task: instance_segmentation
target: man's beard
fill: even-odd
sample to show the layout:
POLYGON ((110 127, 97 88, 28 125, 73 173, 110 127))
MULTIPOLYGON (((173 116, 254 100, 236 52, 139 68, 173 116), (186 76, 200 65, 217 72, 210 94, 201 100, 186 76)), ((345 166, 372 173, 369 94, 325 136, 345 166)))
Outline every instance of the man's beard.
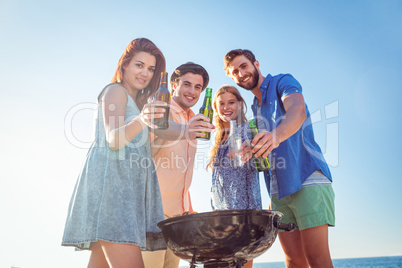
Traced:
POLYGON ((258 71, 254 65, 254 70, 251 77, 252 83, 249 85, 240 84, 242 83, 240 82, 236 84, 243 88, 247 90, 252 90, 258 85, 259 79, 259 75, 258 71))

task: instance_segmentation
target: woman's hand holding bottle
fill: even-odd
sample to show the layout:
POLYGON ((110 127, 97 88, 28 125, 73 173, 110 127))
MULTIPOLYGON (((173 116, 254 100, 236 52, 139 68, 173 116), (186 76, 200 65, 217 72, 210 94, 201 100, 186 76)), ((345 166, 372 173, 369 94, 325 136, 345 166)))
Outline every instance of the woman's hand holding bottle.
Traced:
POLYGON ((168 103, 161 101, 153 101, 144 105, 144 106, 139 116, 141 120, 142 123, 151 128, 155 129, 159 128, 154 123, 154 119, 161 118, 164 116, 165 110, 160 106, 167 107, 168 103))

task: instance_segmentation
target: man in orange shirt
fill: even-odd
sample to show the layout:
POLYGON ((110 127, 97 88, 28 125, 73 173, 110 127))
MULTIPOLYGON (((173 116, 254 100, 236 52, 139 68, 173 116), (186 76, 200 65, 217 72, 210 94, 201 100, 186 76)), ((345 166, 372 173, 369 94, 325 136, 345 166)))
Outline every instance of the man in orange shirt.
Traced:
MULTIPOLYGON (((207 87, 209 80, 209 76, 206 70, 201 66, 191 62, 178 66, 171 76, 170 82, 172 91, 172 95, 170 107, 170 120, 183 125, 188 125, 192 134, 191 138, 172 141, 167 141, 151 134, 151 139, 153 139, 151 146, 158 177, 162 199, 164 213, 167 218, 182 214, 185 212, 193 212, 189 191, 192 179, 195 156, 197 144, 195 137, 200 137, 205 134, 197 131, 197 124, 201 124, 201 119, 209 121, 208 117, 201 114, 195 115, 191 108, 198 102, 201 92, 207 87)), ((180 259, 169 249, 165 251, 147 252, 142 252, 144 263, 146 268, 178 268, 180 259)))

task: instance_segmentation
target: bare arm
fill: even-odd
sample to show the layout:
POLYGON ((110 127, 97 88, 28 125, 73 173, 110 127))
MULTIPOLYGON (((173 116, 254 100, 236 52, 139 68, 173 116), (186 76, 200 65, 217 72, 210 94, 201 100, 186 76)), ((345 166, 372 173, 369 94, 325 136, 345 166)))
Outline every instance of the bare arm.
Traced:
POLYGON ((255 157, 262 156, 266 158, 271 151, 279 146, 279 144, 287 139, 298 131, 307 117, 306 115, 304 98, 302 94, 298 93, 292 93, 284 97, 283 102, 286 113, 280 124, 271 132, 266 131, 262 131, 256 135, 251 144, 254 147, 252 151, 255 155, 255 157))
POLYGON ((210 120, 208 117, 202 114, 198 114, 191 119, 188 125, 183 124, 179 124, 173 121, 169 121, 169 128, 165 130, 161 130, 155 129, 153 130, 156 135, 166 140, 189 139, 194 139, 197 137, 201 137, 205 135, 201 132, 211 132, 215 128, 214 125, 209 122, 210 120))
MULTIPOLYGON (((127 95, 124 88, 119 85, 112 85, 105 90, 100 99, 100 102, 102 107, 106 137, 109 147, 113 150, 117 150, 122 148, 128 144, 133 139, 147 126, 154 127, 150 122, 152 118, 161 117, 163 116, 164 109, 154 109, 153 114, 148 114, 144 115, 144 108, 142 113, 125 125, 125 115, 126 111, 127 95)), ((160 106, 160 103, 156 104, 160 106)))
POLYGON ((163 146, 165 143, 167 141, 161 138, 156 136, 154 140, 151 143, 151 152, 152 156, 155 156, 163 146))
POLYGON ((209 118, 203 114, 199 114, 190 119, 188 126, 187 125, 175 123, 174 121, 169 121, 169 128, 166 130, 160 130, 154 129, 150 132, 154 132, 150 135, 156 134, 161 136, 155 136, 154 140, 151 143, 151 152, 154 157, 164 145, 169 145, 165 142, 168 140, 174 140, 183 139, 192 140, 198 137, 202 137, 206 134, 201 132, 211 132, 215 128, 213 124, 207 123, 209 122, 209 118), (207 119, 208 122, 202 121, 207 119))

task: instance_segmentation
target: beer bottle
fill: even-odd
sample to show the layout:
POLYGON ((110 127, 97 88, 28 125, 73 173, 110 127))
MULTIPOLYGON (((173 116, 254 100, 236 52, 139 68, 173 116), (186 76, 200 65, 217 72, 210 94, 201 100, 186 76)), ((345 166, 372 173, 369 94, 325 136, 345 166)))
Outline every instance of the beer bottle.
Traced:
MULTIPOLYGON (((210 123, 212 123, 213 118, 212 99, 212 88, 206 88, 206 91, 203 104, 199 111, 199 113, 203 114, 210 118, 210 123)), ((205 140, 210 140, 210 137, 211 133, 209 132, 201 132, 206 134, 202 137, 197 137, 198 139, 205 140)))
POLYGON ((158 126, 158 129, 167 129, 169 126, 169 115, 170 105, 171 95, 168 89, 167 80, 168 82, 168 73, 166 72, 162 72, 161 75, 160 85, 154 96, 154 100, 166 102, 168 106, 155 106, 155 108, 164 108, 165 110, 164 116, 162 118, 158 118, 154 119, 154 124, 158 126))
MULTIPOLYGON (((270 169, 270 165, 267 157, 265 158, 264 158, 261 156, 257 157, 259 158, 254 157, 254 161, 256 168, 257 171, 259 172, 263 171, 268 170, 270 169)), ((258 132, 257 125, 256 127, 255 119, 251 119, 250 121, 249 119, 249 125, 251 134, 251 138, 254 139, 254 138, 258 132)))
POLYGON ((229 146, 230 162, 232 167, 240 167, 244 164, 241 158, 240 151, 242 144, 242 140, 240 135, 237 130, 236 121, 237 120, 231 120, 230 123, 230 130, 228 140, 229 146))

